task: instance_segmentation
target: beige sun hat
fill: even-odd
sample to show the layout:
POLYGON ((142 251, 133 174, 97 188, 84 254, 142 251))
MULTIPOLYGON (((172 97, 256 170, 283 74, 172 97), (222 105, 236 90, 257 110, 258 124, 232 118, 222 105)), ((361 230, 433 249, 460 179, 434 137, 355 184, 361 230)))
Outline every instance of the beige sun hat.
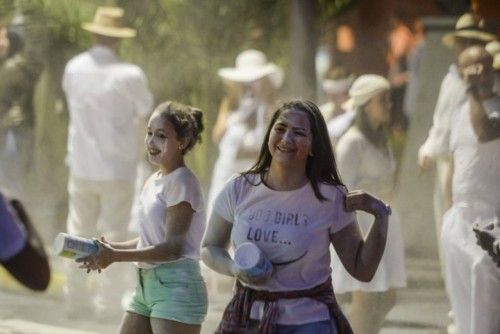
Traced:
POLYGON ((372 98, 384 91, 388 91, 390 88, 390 84, 388 80, 383 77, 379 75, 371 74, 366 74, 358 77, 354 82, 349 90, 349 100, 342 104, 342 108, 346 110, 352 110, 362 106, 369 102, 372 98))
POLYGON ((89 22, 83 23, 81 27, 85 30, 96 34, 110 37, 121 38, 130 38, 136 36, 136 32, 134 29, 123 27, 122 21, 124 14, 124 10, 120 8, 116 7, 103 6, 97 8, 94 18, 93 22, 89 22))
POLYGON ((488 32, 484 31, 484 21, 479 19, 471 13, 464 13, 457 21, 455 27, 455 31, 447 33, 443 36, 442 41, 445 45, 452 48, 456 37, 459 37, 480 40, 486 42, 494 40, 496 36, 488 32))
POLYGON ((242 52, 236 57, 235 67, 229 68, 222 68, 218 70, 218 75, 224 79, 230 81, 242 83, 248 83, 263 78, 267 76, 275 88, 278 88, 282 85, 284 76, 283 71, 276 65, 274 63, 268 62, 267 58, 264 53, 258 50, 250 49, 242 52))
POLYGON ((490 54, 491 54, 494 59, 493 61, 493 65, 494 69, 499 70, 500 70, 500 41, 495 40, 489 43, 485 46, 486 51, 490 54))

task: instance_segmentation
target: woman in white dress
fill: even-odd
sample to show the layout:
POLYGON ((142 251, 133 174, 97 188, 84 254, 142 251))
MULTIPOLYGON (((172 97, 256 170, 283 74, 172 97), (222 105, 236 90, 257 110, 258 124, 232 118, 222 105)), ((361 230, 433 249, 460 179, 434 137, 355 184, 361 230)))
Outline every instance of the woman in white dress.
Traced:
POLYGON ((218 144, 219 154, 214 166, 210 189, 207 202, 209 207, 215 197, 223 187, 226 181, 234 174, 248 169, 255 161, 265 133, 268 116, 275 108, 275 92, 281 85, 283 81, 283 72, 279 67, 268 61, 264 53, 257 50, 250 49, 242 52, 236 57, 236 66, 232 68, 223 68, 218 71, 218 75, 222 78, 227 86, 227 92, 221 104, 212 135, 213 142, 218 144))
MULTIPOLYGON (((357 110, 356 121, 340 139, 336 147, 336 156, 339 169, 345 184, 350 190, 362 189, 375 195, 391 205, 393 195, 395 179, 395 160, 389 147, 384 127, 390 120, 389 82, 383 77, 376 75, 361 75, 353 84, 349 92, 350 98, 346 103, 345 108, 357 110)), ((388 312, 395 305, 396 295, 395 289, 406 287, 406 277, 404 264, 404 246, 397 212, 395 209, 389 219, 389 225, 387 241, 385 251, 377 271, 372 281, 367 283, 356 280, 340 264, 339 259, 336 254, 332 257, 333 281, 337 293, 352 292, 352 302, 349 316, 354 332, 358 334, 371 333, 378 333, 388 312)), ((365 234, 370 227, 373 220, 368 216, 358 211, 358 221, 365 234)))

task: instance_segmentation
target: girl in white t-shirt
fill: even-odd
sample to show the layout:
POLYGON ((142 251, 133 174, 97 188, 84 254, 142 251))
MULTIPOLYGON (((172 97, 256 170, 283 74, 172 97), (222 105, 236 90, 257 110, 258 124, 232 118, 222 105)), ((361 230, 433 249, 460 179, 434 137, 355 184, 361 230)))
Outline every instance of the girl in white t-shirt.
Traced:
POLYGON ((185 166, 184 156, 201 138, 201 133, 203 129, 202 114, 200 110, 174 102, 166 102, 159 105, 149 119, 145 141, 150 162, 160 168, 145 183, 138 202, 138 218, 139 237, 125 242, 109 242, 102 238, 99 242, 99 252, 95 255, 78 260, 87 271, 96 270, 100 271, 115 262, 135 262, 138 268, 137 273, 138 280, 135 293, 121 324, 121 333, 199 333, 207 311, 207 296, 205 284, 200 273, 199 260, 199 250, 205 224, 205 207, 200 185, 192 171, 185 166))
POLYGON ((202 258, 207 265, 221 274, 236 277, 235 293, 225 312, 216 333, 315 333, 352 333, 352 329, 336 303, 331 281, 330 255, 329 247, 332 243, 345 268, 359 280, 368 281, 373 277, 383 253, 387 234, 387 223, 390 210, 383 202, 362 191, 347 193, 338 174, 324 119, 317 106, 310 102, 297 100, 285 103, 274 113, 267 131, 256 163, 247 171, 229 181, 215 200, 208 226, 202 245, 202 258), (273 264, 272 275, 262 276, 250 276, 236 266, 227 249, 230 244, 235 248, 245 242, 254 243, 273 264), (365 236, 361 234, 353 210, 363 210, 375 216, 373 227, 365 236))

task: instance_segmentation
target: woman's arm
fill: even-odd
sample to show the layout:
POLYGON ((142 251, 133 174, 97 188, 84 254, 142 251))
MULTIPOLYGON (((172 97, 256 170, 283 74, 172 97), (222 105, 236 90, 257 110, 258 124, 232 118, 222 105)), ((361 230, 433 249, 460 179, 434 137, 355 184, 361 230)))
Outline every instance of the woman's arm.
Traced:
POLYGON ((226 127, 227 119, 230 113, 230 105, 229 98, 225 97, 222 101, 219 110, 218 114, 214 127, 212 131, 212 139, 213 143, 219 143, 219 142, 223 136, 226 130, 226 127))
POLYGON ((364 238, 357 224, 350 224, 341 230, 329 236, 331 241, 342 263, 348 272, 355 278, 361 281, 366 282, 370 281, 375 274, 384 251, 387 236, 389 209, 384 203, 367 193, 359 191, 347 193, 345 204, 347 211, 362 210, 374 215, 375 219, 370 229, 364 238))
MULTIPOLYGON (((164 242, 154 245, 139 249, 121 248, 115 248, 111 246, 114 244, 108 244, 98 241, 99 245, 99 252, 95 255, 82 258, 77 260, 77 262, 83 262, 82 268, 90 270, 99 270, 105 268, 114 262, 157 262, 172 261, 180 258, 184 246, 186 235, 190 226, 192 216, 194 211, 189 203, 182 202, 178 204, 167 208, 166 233, 166 238, 164 242)), ((125 246, 132 246, 133 240, 125 243, 125 246)))
POLYGON ((228 252, 231 231, 232 229, 232 224, 218 215, 213 213, 211 217, 203 239, 201 249, 201 258, 206 265, 217 272, 224 275, 231 276, 235 276, 235 269, 234 263, 228 252))

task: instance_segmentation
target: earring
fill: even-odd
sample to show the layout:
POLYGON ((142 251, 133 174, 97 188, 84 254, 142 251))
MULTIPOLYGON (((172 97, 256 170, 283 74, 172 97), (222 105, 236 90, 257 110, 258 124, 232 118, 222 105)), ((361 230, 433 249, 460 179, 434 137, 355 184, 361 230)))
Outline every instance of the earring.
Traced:
POLYGON ((312 152, 308 152, 310 153, 308 154, 311 158, 312 157, 314 156, 312 152))

